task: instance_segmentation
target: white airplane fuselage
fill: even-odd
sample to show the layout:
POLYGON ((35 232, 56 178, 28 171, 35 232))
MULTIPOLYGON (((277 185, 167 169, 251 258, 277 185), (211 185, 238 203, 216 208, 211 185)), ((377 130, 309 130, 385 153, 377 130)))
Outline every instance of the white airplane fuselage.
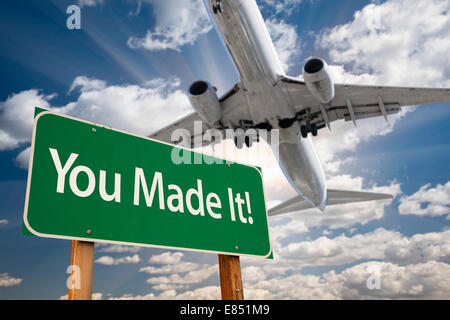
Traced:
POLYGON ((289 95, 282 91, 279 83, 281 78, 285 74, 266 26, 255 0, 222 0, 221 4, 223 8, 222 12, 214 13, 212 9, 217 0, 204 0, 207 9, 214 21, 225 43, 240 74, 240 87, 245 93, 247 107, 254 123, 269 122, 273 128, 279 129, 279 151, 277 155, 281 169, 292 186, 299 194, 313 206, 324 210, 326 202, 326 183, 323 169, 312 141, 310 137, 304 138, 300 137, 300 127, 297 122, 287 129, 279 128, 279 118, 291 118, 295 116, 294 104, 289 95))

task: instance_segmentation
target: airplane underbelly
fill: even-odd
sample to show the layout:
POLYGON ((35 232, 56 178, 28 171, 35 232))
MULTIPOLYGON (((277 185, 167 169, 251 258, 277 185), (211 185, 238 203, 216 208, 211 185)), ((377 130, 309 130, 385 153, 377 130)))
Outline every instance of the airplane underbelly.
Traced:
POLYGON ((322 166, 312 142, 310 138, 301 138, 294 136, 294 131, 286 132, 290 129, 280 129, 280 141, 278 153, 274 150, 279 162, 281 168, 284 174, 293 188, 309 202, 315 207, 324 208, 326 204, 326 186, 325 177, 322 166))

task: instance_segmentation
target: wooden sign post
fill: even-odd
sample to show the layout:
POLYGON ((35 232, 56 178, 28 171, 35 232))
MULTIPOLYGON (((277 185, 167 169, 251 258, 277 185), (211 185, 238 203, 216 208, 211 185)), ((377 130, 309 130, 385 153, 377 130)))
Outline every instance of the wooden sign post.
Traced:
POLYGON ((72 241, 71 264, 71 273, 70 277, 75 277, 74 281, 71 282, 68 293, 68 300, 91 300, 92 292, 93 265, 94 253, 94 242, 80 241, 74 240, 72 241))
POLYGON ((243 300, 244 298, 240 264, 240 260, 239 256, 224 255, 220 254, 218 255, 219 263, 220 283, 222 300, 243 300))

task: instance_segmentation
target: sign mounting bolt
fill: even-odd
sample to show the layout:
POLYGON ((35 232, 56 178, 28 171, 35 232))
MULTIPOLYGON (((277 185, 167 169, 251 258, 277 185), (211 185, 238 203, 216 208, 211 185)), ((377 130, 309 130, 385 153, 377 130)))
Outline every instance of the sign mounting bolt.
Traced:
POLYGON ((95 133, 96 133, 96 128, 92 128, 92 132, 95 133))
POLYGON ((86 230, 86 234, 91 235, 92 231, 93 230, 90 229, 86 230))
POLYGON ((239 247, 237 246, 235 246, 235 250, 239 250, 239 247))

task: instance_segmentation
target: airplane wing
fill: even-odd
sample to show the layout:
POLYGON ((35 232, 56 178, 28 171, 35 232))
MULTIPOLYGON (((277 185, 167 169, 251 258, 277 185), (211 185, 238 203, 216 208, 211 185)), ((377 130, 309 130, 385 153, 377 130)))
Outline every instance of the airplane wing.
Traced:
MULTIPOLYGON (((348 191, 329 189, 327 191, 327 198, 326 202, 327 206, 350 203, 370 201, 374 200, 391 199, 394 197, 388 194, 374 193, 364 192, 348 191)), ((299 195, 268 210, 268 215, 271 216, 287 213, 309 209, 314 207, 299 195)))
MULTIPOLYGON (((182 140, 181 138, 177 141, 171 141, 172 132, 177 129, 184 129, 189 132, 191 139, 191 148, 194 148, 194 142, 197 138, 201 138, 206 130, 212 128, 204 121, 201 118, 196 112, 190 114, 155 132, 147 137, 162 141, 175 144, 179 144, 182 140), (194 125, 197 120, 199 125, 201 125, 201 130, 194 131, 194 125)), ((222 96, 219 100, 222 112, 221 121, 226 127, 230 127, 230 123, 237 126, 242 119, 251 119, 244 94, 244 93, 240 88, 238 83, 233 88, 222 96)), ((203 146, 210 144, 212 141, 202 141, 203 146)), ((215 129, 221 129, 219 126, 215 129)))
POLYGON ((177 129, 184 129, 188 130, 191 135, 194 136, 194 121, 202 121, 203 122, 199 115, 195 112, 194 112, 174 122, 167 126, 162 128, 148 136, 151 138, 165 142, 177 144, 180 141, 172 141, 171 138, 172 132, 177 129))
POLYGON ((384 116, 387 120, 387 115, 399 112, 402 106, 408 106, 446 102, 450 101, 450 89, 418 88, 358 85, 342 84, 335 84, 335 98, 327 105, 322 105, 311 95, 304 82, 294 78, 287 77, 283 77, 281 82, 282 90, 288 94, 300 115, 306 108, 310 108, 311 123, 315 123, 319 130, 332 122, 341 119, 348 121, 352 121, 356 126, 356 120, 380 116, 384 116))

